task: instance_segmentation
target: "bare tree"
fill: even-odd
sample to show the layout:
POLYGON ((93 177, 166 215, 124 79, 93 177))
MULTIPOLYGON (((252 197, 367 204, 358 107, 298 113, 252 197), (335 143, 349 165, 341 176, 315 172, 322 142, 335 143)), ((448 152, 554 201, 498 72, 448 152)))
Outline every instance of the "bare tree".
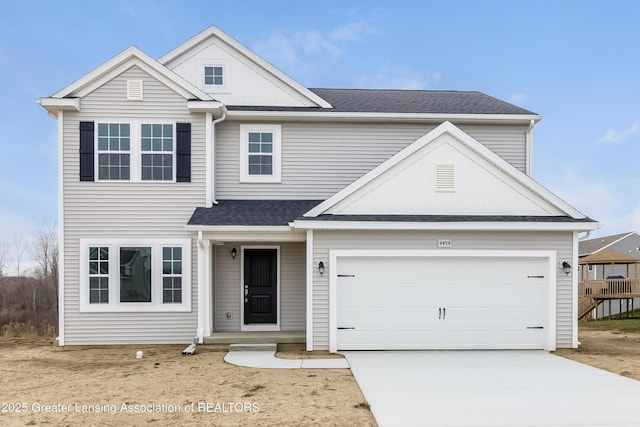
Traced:
POLYGON ((3 243, 0 243, 0 277, 6 276, 5 275, 5 271, 7 263, 9 252, 9 247, 5 242, 1 242, 3 243))
POLYGON ((21 263, 25 253, 27 251, 27 247, 25 243, 23 234, 19 233, 14 235, 13 246, 13 252, 16 269, 16 276, 20 277, 22 272, 21 269, 21 263))
POLYGON ((39 223, 34 233, 34 242, 31 250, 31 254, 36 264, 36 276, 39 280, 35 282, 32 288, 32 302, 34 314, 36 311, 37 289, 35 287, 37 283, 47 288, 51 288, 55 289, 56 301, 56 307, 58 303, 58 262, 59 254, 56 229, 55 224, 48 221, 39 223))

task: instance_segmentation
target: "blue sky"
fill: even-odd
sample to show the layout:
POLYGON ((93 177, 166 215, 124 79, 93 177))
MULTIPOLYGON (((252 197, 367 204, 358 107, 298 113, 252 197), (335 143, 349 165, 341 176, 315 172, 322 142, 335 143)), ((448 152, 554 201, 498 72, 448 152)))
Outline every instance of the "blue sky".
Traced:
POLYGON ((3 1, 0 17, 0 144, 0 242, 10 243, 18 232, 28 236, 37 222, 57 220, 56 123, 35 101, 56 92, 131 45, 135 45, 156 59, 209 26, 214 24, 307 87, 343 87, 478 90, 541 114, 544 118, 535 128, 535 167, 534 178, 587 215, 602 222, 605 227, 592 236, 640 230, 640 58, 638 54, 640 1, 403 1, 391 2, 359 1, 238 1, 234 2, 125 0, 97 1, 3 1))

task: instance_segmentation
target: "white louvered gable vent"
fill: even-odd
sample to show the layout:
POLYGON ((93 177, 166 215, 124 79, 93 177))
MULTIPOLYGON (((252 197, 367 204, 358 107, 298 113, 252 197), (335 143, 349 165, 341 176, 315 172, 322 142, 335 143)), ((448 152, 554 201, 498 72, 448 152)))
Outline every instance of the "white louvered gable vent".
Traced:
POLYGON ((435 164, 435 192, 455 192, 455 164, 435 164))
POLYGON ((127 80, 127 100, 139 101, 143 100, 143 80, 127 80))

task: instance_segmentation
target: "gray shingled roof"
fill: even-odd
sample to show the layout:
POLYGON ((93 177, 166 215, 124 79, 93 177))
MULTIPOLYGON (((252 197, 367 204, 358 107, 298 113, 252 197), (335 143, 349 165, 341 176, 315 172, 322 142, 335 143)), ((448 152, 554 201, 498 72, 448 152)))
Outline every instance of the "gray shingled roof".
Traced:
POLYGON ((629 232, 624 233, 596 238, 579 242, 579 254, 580 256, 593 254, 598 251, 612 243, 630 234, 629 232))
POLYGON ((414 222, 539 222, 543 223, 558 222, 594 222, 590 218, 576 219, 566 216, 517 216, 453 215, 322 215, 311 218, 301 216, 323 201, 319 200, 219 200, 217 205, 210 208, 200 207, 196 209, 187 225, 217 226, 228 225, 253 226, 274 226, 287 225, 294 220, 347 221, 414 222))
POLYGON ((407 113, 440 114, 494 114, 517 115, 537 115, 535 113, 477 91, 450 91, 416 90, 360 89, 335 89, 311 88, 310 90, 330 103, 334 107, 329 109, 314 107, 231 106, 227 106, 230 111, 300 111, 372 113, 407 113))
POLYGON ((275 226, 286 225, 323 201, 320 200, 219 200, 217 205, 210 208, 197 207, 187 225, 230 225, 253 226, 275 226))

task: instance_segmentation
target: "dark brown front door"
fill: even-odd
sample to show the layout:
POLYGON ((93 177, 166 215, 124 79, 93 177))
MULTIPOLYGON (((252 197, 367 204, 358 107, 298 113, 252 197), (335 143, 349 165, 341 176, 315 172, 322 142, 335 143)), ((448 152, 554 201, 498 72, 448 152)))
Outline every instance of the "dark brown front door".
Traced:
POLYGON ((273 324, 277 323, 277 249, 245 249, 244 254, 244 324, 252 324, 256 323, 265 324, 273 324))

